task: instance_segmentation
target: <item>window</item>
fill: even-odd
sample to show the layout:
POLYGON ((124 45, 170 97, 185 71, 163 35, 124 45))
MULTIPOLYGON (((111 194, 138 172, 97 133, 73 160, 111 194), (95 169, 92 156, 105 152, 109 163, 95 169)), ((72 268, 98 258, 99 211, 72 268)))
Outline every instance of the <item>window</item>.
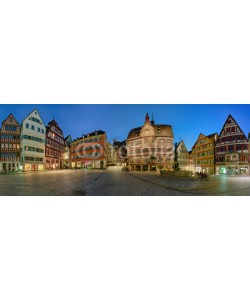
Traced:
POLYGON ((41 133, 44 133, 44 129, 40 130, 43 132, 41 133))
POLYGON ((40 132, 40 127, 37 128, 38 132, 40 132))
POLYGON ((26 128, 29 129, 29 125, 30 124, 26 123, 26 128))
POLYGON ((34 125, 31 125, 31 129, 34 130, 35 130, 35 129, 34 125))

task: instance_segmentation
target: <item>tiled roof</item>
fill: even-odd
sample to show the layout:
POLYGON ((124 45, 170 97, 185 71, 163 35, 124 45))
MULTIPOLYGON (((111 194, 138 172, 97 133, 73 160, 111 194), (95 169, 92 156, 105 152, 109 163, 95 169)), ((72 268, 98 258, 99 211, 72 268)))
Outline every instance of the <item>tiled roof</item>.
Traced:
MULTIPOLYGON (((154 124, 156 125, 151 125, 154 129, 154 135, 157 136, 164 136, 173 137, 172 125, 158 124, 154 124)), ((140 132, 143 126, 139 127, 138 127, 131 130, 130 131, 127 139, 130 139, 135 138, 140 136, 140 132)))

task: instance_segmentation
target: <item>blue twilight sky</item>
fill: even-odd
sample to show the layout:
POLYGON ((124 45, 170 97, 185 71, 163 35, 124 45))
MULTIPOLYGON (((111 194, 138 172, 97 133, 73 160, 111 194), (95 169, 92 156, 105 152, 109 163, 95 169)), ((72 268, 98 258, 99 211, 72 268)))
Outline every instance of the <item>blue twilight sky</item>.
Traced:
POLYGON ((46 125, 54 117, 63 131, 65 136, 71 134, 73 139, 87 133, 100 129, 106 131, 109 142, 113 139, 123 140, 127 138, 128 132, 133 128, 143 125, 147 111, 150 116, 154 113, 155 123, 172 125, 173 129, 175 143, 183 139, 189 151, 201 132, 207 135, 216 132, 220 132, 228 115, 231 114, 236 120, 247 136, 250 131, 250 123, 249 119, 250 113, 250 105, 236 105, 206 104, 202 105, 196 104, 175 104, 177 105, 169 104, 146 105, 139 104, 131 105, 100 104, 86 105, 88 104, 64 105, 57 104, 45 105, 38 104, 30 105, 26 104, 20 105, 8 105, 4 104, 0 106, 0 120, 1 122, 12 112, 19 123, 35 108, 37 108, 43 120, 46 125))

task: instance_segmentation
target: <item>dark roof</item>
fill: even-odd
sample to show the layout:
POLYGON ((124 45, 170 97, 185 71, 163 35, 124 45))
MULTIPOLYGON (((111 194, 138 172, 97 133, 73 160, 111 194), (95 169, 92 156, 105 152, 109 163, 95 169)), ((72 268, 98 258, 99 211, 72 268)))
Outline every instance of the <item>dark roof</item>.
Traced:
POLYGON ((68 146, 72 143, 72 139, 71 135, 68 135, 65 139, 64 137, 65 142, 68 146))
MULTIPOLYGON (((154 128, 154 133, 157 137, 157 135, 163 136, 161 135, 173 137, 172 125, 158 124, 151 125, 153 124, 150 125, 154 128)), ((131 130, 130 131, 127 139, 130 139, 135 138, 140 136, 140 132, 143 126, 139 127, 138 127, 131 130)))
POLYGON ((113 147, 118 148, 126 145, 126 144, 125 140, 121 142, 119 141, 114 141, 113 143, 113 147))
POLYGON ((67 135, 69 136, 65 137, 65 140, 72 140, 72 139, 71 135, 67 135))
POLYGON ((209 138, 212 139, 214 139, 214 138, 217 134, 218 133, 214 133, 206 136, 209 138))
POLYGON ((140 135, 140 131, 142 127, 138 127, 136 128, 135 128, 131 130, 130 131, 128 135, 128 139, 131 138, 135 137, 140 135))
POLYGON ((48 122, 48 126, 51 126, 52 124, 59 127, 58 123, 54 120, 56 119, 51 120, 53 121, 48 122))
POLYGON ((82 137, 77 138, 72 141, 74 142, 78 140, 82 140, 81 139, 90 137, 98 135, 106 134, 106 132, 101 130, 97 130, 93 132, 92 132, 82 136, 82 137))
POLYGON ((53 120, 47 123, 49 124, 46 126, 46 133, 48 134, 49 131, 53 124, 57 129, 59 129, 61 132, 63 136, 63 131, 62 130, 58 124, 53 117, 53 120))

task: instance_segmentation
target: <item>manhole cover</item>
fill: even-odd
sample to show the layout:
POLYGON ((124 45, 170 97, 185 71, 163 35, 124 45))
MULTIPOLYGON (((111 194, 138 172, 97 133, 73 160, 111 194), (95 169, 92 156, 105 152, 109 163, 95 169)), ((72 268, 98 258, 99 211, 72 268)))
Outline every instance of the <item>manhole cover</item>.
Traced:
POLYGON ((73 196, 85 196, 86 194, 87 193, 83 190, 77 190, 79 191, 74 191, 73 196))

